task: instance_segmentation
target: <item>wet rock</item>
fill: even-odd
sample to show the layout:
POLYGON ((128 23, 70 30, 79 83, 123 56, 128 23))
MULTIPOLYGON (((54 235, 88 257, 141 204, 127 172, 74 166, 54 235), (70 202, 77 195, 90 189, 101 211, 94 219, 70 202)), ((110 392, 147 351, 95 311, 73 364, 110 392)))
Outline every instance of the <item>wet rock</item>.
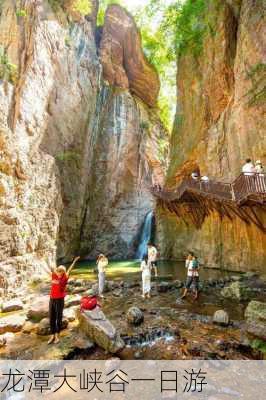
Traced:
POLYGON ((235 275, 231 276, 231 281, 236 282, 240 281, 244 278, 243 277, 242 275, 235 275))
POLYGON ((2 334, 8 332, 17 332, 21 331, 26 320, 26 316, 24 315, 16 315, 12 314, 12 315, 6 317, 0 318, 0 334, 2 334))
POLYGON ((26 334, 30 334, 35 331, 38 326, 38 324, 36 323, 34 323, 30 321, 26 321, 26 322, 23 327, 22 330, 23 333, 26 334))
POLYGON ((172 288, 172 284, 168 282, 161 282, 157 285, 157 289, 159 293, 164 293, 168 291, 172 288))
POLYGON ((80 303, 82 296, 78 294, 76 295, 70 295, 66 296, 65 301, 65 306, 66 308, 74 306, 80 305, 80 303))
POLYGON ((77 294, 85 292, 87 289, 86 287, 75 287, 71 290, 71 294, 77 294))
POLYGON ((111 353, 116 353, 124 348, 125 345, 123 341, 113 325, 111 323, 105 316, 103 312, 98 307, 91 311, 87 311, 81 312, 79 308, 76 313, 79 323, 80 330, 90 338, 94 342, 99 346, 111 353))
MULTIPOLYGON (((48 318, 43 318, 38 325, 36 332, 38 335, 42 336, 46 336, 50 334, 50 323, 48 318)), ((63 318, 62 325, 62 329, 66 329, 68 325, 68 320, 65 318, 63 318)))
POLYGON ((245 317, 247 322, 246 325, 246 329, 248 333, 256 337, 266 341, 266 303, 261 302, 257 301, 251 301, 248 305, 245 311, 245 317))
POLYGON ((252 290, 246 286, 243 282, 235 281, 237 282, 234 282, 230 285, 222 289, 221 294, 223 297, 228 298, 234 299, 239 301, 246 300, 252 295, 252 290))
POLYGON ((183 287, 183 285, 182 281, 178 280, 176 280, 173 282, 173 286, 178 289, 183 287))
POLYGON ((218 310, 214 313, 213 318, 213 323, 216 324, 223 326, 228 326, 229 324, 229 316, 227 312, 223 310, 218 310))
POLYGON ((28 319, 33 321, 35 322, 39 322, 44 318, 48 317, 49 313, 49 305, 50 297, 48 296, 44 296, 38 298, 30 304, 30 307, 27 313, 27 315, 28 319))
POLYGON ((73 307, 69 308, 64 309, 64 310, 63 314, 66 319, 70 322, 71 322, 75 321, 76 317, 76 311, 78 306, 73 307))
POLYGON ((115 289, 112 293, 113 296, 117 297, 121 297, 123 294, 123 290, 121 289, 115 289))
POLYGON ((19 299, 13 299, 6 302, 3 302, 1 309, 2 312, 5 313, 9 312, 18 311, 23 309, 23 304, 21 300, 19 299))
POLYGON ((140 325, 144 320, 144 315, 142 311, 137 307, 132 307, 127 311, 126 318, 128 323, 136 326, 140 325))

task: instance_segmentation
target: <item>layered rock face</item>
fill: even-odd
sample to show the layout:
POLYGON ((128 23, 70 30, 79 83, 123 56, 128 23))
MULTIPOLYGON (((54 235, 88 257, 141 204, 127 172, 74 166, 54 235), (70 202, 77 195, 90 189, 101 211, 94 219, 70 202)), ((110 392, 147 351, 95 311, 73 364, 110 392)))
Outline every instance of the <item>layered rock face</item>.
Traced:
MULTIPOLYGON (((201 174, 217 180, 229 182, 238 176, 246 157, 266 163, 265 154, 266 143, 264 114, 265 110, 265 55, 263 41, 265 34, 265 16, 262 1, 244 1, 208 2, 206 17, 210 28, 204 37, 202 54, 196 59, 190 50, 179 58, 177 79, 178 91, 177 116, 171 144, 171 160, 168 175, 168 186, 176 186, 184 176, 188 176, 199 166, 201 174)), ((192 227, 186 225, 175 217, 158 210, 158 239, 164 256, 181 258, 189 248, 197 252, 208 266, 227 268, 238 270, 254 269, 261 270, 265 268, 266 256, 265 235, 255 226, 248 226, 239 220, 230 221, 226 217, 222 222, 214 212, 206 221, 198 232, 192 227)))
POLYGON ((83 18, 77 23, 69 24, 65 13, 54 14, 47 2, 24 1, 21 7, 24 11, 24 16, 19 16, 18 11, 13 3, 7 1, 3 3, 0 22, 1 42, 8 63, 13 64, 17 74, 17 79, 12 81, 7 75, 0 83, 1 147, 1 159, 0 163, 1 181, 1 239, 0 252, 2 289, 14 284, 16 280, 21 283, 31 278, 33 272, 41 274, 44 264, 50 266, 55 263, 58 243, 59 243, 58 256, 65 256, 76 251, 82 217, 84 196, 87 188, 87 142, 90 135, 91 123, 95 110, 97 94, 97 82, 100 72, 91 24, 83 18))
POLYGON ((95 135, 92 139, 90 146, 93 150, 93 155, 90 168, 91 172, 87 197, 87 207, 82 230, 81 243, 82 254, 94 257, 101 251, 113 258, 120 259, 134 257, 142 225, 148 212, 154 208, 154 200, 150 192, 150 187, 155 183, 162 184, 164 177, 164 156, 159 145, 165 137, 165 132, 157 116, 140 101, 136 100, 129 92, 120 89, 103 86, 98 98, 97 111, 98 120, 94 130, 95 135))
MULTIPOLYGON (((153 201, 148 190, 153 181, 162 182, 163 178, 162 154, 160 144, 165 132, 156 114, 142 101, 134 97, 134 81, 137 87, 138 76, 147 81, 149 76, 143 77, 142 65, 135 68, 130 88, 118 89, 103 84, 101 73, 102 69, 97 53, 94 32, 98 1, 91 1, 91 14, 84 17, 73 7, 73 1, 64 1, 55 7, 55 2, 39 2, 24 0, 19 7, 8 1, 2 2, 0 17, 1 47, 0 84, 0 231, 0 289, 4 294, 8 288, 31 279, 34 273, 40 275, 46 265, 51 266, 58 259, 67 261, 81 249, 83 255, 94 256, 100 249, 110 256, 125 256, 134 254, 134 242, 146 213, 153 207, 153 201)), ((133 56, 141 54, 141 48, 136 47, 133 56)), ((153 93, 153 101, 156 102, 156 87, 153 93)), ((150 68, 151 80, 155 77, 150 68)), ((126 15, 121 8, 120 16, 126 15)))
POLYGON ((103 76, 110 84, 125 89, 130 88, 131 93, 135 94, 147 104, 153 107, 156 105, 160 87, 160 83, 158 74, 145 58, 141 44, 141 38, 136 26, 135 22, 131 15, 127 13, 124 9, 117 5, 112 5, 108 7, 105 18, 100 49, 100 56, 103 67, 103 76))

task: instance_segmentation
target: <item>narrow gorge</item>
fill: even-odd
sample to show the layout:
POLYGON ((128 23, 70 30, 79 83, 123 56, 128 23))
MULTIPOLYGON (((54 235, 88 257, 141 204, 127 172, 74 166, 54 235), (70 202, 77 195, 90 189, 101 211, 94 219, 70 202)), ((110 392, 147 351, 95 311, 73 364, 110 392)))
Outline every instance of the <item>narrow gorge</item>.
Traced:
POLYGON ((1 138, 0 142, 1 158, 0 164, 1 178, 1 215, 0 263, 2 287, 7 287, 10 278, 13 287, 14 274, 19 282, 26 281, 34 274, 42 274, 44 263, 50 267, 57 260, 68 262, 79 251, 85 258, 92 258, 102 251, 114 258, 134 258, 142 225, 146 215, 154 206, 154 199, 149 190, 154 181, 162 184, 165 173, 165 155, 161 145, 166 139, 166 132, 156 112, 156 105, 160 85, 158 75, 145 58, 141 46, 141 40, 133 18, 120 6, 109 6, 100 42, 96 47, 96 19, 98 3, 92 2, 91 14, 85 17, 74 10, 69 0, 56 7, 52 2, 23 1, 20 5, 26 16, 19 16, 17 2, 4 1, 1 5, 0 29, 1 33, 1 50, 7 62, 1 66, 3 75, 0 87, 1 138))
POLYGON ((229 360, 262 360, 266 353, 266 170, 265 99, 266 77, 265 40, 266 35, 265 0, 27 0, 0 0, 0 360, 106 360, 118 363, 123 360, 229 360))
MULTIPOLYGON (((206 266, 242 271, 264 269, 266 258, 265 234, 254 225, 248 226, 240 220, 220 220, 214 211, 198 230, 159 208, 150 190, 154 184, 174 188, 196 168, 200 168, 202 174, 224 181, 230 181, 240 173, 242 163, 247 156, 265 161, 265 106, 264 99, 265 57, 262 38, 265 31, 262 0, 206 1, 205 19, 209 28, 202 39, 202 52, 196 55, 192 46, 178 57, 176 118, 171 140, 158 114, 159 75, 143 53, 140 34, 133 17, 120 5, 110 5, 107 9, 103 27, 97 26, 98 0, 89 1, 89 11, 84 15, 75 8, 75 1, 1 1, 0 22, 1 42, 0 127, 0 264, 1 290, 24 283, 32 276, 42 274, 44 265, 52 266, 56 261, 69 262, 76 253, 87 259, 94 259, 101 251, 113 259, 135 259, 146 215, 153 209, 156 216, 156 240, 162 259, 182 259, 188 249, 196 251, 206 266)), ((265 215, 259 207, 258 211, 265 222, 265 215)))

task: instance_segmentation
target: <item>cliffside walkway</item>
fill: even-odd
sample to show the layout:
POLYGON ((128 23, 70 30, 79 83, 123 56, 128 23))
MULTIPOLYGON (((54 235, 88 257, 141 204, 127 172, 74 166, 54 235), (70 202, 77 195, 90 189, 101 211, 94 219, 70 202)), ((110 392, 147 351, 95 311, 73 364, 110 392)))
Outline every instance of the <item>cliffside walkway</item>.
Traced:
POLYGON ((248 175, 242 174, 231 183, 225 183, 212 180, 206 181, 197 181, 192 179, 186 179, 175 189, 161 189, 153 187, 151 190, 153 195, 157 198, 159 205, 187 221, 185 216, 189 216, 193 223, 199 228, 208 214, 215 209, 221 217, 228 216, 231 220, 235 215, 248 224, 254 223, 260 230, 266 233, 266 226, 263 218, 258 211, 258 209, 266 210, 266 173, 248 175))

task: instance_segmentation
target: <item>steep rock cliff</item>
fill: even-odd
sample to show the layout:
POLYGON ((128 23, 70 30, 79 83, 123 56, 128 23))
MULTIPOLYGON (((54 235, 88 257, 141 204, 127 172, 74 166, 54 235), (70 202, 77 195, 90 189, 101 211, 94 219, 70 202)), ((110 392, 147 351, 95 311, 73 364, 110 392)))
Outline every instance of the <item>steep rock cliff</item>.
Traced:
POLYGON ((133 17, 124 9, 117 5, 110 5, 106 12, 105 21, 102 34, 102 38, 100 48, 100 56, 103 67, 103 77, 112 85, 125 89, 129 88, 132 93, 136 95, 147 104, 152 107, 156 106, 160 85, 159 77, 157 72, 149 63, 144 55, 141 44, 141 38, 133 17))
MULTIPOLYGON (((120 89, 103 82, 101 65, 97 52, 94 33, 98 2, 92 1, 89 15, 83 16, 73 7, 73 1, 58 2, 25 0, 19 3, 6 1, 1 2, 0 24, 1 40, 0 92, 0 290, 4 292, 25 283, 35 274, 40 275, 46 266, 52 266, 57 259, 67 261, 81 249, 83 255, 94 256, 100 251, 107 251, 109 256, 124 257, 134 254, 135 241, 146 213, 154 206, 148 190, 153 181, 162 182, 164 170, 161 139, 165 140, 165 132, 155 110, 135 97, 131 88, 120 89)), ((141 55, 140 40, 135 52, 141 55)), ((122 9, 120 15, 126 15, 122 9)))
MULTIPOLYGON (((171 159, 167 182, 169 186, 176 186, 184 177, 189 176, 196 167, 200 168, 201 174, 226 182, 230 181, 238 176, 246 157, 251 157, 254 161, 260 159, 266 164, 266 154, 265 117, 265 55, 263 39, 265 35, 265 7, 261 1, 242 0, 244 1, 207 1, 206 18, 209 28, 203 39, 203 52, 197 59, 189 49, 178 59, 178 74, 177 78, 178 94, 176 122, 173 133, 171 145, 171 159)), ((158 210, 158 239, 163 254, 167 257, 181 258, 188 249, 194 249, 209 266, 239 270, 253 269, 264 270, 266 261, 265 235, 254 226, 248 226, 236 218, 233 222, 227 219, 220 221, 219 217, 213 213, 204 223, 200 230, 187 226, 175 217, 158 210)))
POLYGON ((44 264, 51 266, 58 256, 72 254, 76 251, 80 232, 84 198, 87 186, 87 145, 96 103, 100 67, 97 59, 92 26, 81 15, 77 23, 69 21, 69 15, 61 9, 53 11, 48 2, 39 2, 27 1, 21 2, 19 11, 15 2, 3 2, 0 22, 1 46, 8 64, 15 75, 14 79, 6 74, 0 84, 1 142, 1 212, 1 263, 2 287, 7 285, 4 280, 14 283, 16 278, 23 282, 30 278, 33 271, 41 274, 44 264))
POLYGON ((97 125, 94 130, 95 134, 90 145, 93 150, 93 156, 91 162, 91 172, 88 189, 87 208, 82 231, 81 242, 82 254, 94 257, 101 252, 107 254, 111 257, 120 259, 134 257, 141 228, 147 213, 154 208, 154 200, 150 192, 150 187, 155 183, 162 184, 164 179, 164 161, 165 157, 160 146, 166 135, 165 131, 156 114, 141 102, 125 90, 103 86, 98 99, 97 125))

